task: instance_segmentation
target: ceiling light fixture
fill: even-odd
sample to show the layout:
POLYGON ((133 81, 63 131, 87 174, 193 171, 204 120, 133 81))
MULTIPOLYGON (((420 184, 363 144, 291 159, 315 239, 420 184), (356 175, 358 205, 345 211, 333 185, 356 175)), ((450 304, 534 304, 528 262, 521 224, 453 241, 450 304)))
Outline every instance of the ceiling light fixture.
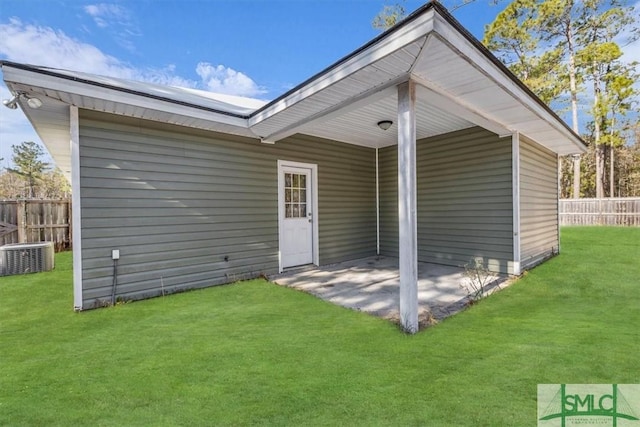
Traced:
POLYGON ((377 124, 379 128, 385 131, 389 129, 393 124, 393 122, 389 120, 381 120, 383 121, 379 121, 377 124))
POLYGON ((3 105, 10 109, 17 109, 18 105, 18 101, 22 98, 26 100, 29 107, 33 109, 37 109, 41 107, 44 103, 38 98, 27 95, 25 92, 17 92, 12 99, 3 100, 3 105))
POLYGON ((42 101, 38 98, 34 97, 27 97, 25 94, 25 96, 27 99, 27 103, 29 107, 33 109, 37 109, 41 107, 43 105, 42 101))

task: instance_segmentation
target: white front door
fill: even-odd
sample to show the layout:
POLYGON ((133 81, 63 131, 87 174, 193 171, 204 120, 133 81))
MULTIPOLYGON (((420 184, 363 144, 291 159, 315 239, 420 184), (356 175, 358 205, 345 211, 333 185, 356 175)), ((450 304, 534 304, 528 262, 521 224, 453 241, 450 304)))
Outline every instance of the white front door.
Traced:
POLYGON ((314 262, 314 214, 313 203, 314 199, 313 190, 313 168, 294 166, 284 164, 279 167, 279 190, 280 244, 281 268, 304 265, 314 262))

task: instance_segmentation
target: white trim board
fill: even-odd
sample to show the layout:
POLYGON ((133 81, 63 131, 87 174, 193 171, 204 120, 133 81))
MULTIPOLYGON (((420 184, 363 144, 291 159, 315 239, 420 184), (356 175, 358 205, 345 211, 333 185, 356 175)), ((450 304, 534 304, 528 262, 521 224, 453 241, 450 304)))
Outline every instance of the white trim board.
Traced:
POLYGON ((512 136, 512 181, 513 227, 513 275, 521 275, 521 238, 520 209, 520 135, 516 131, 512 136))
POLYGON ((72 232, 73 260, 73 274, 74 310, 83 310, 83 298, 82 275, 83 266, 82 265, 81 210, 80 160, 79 121, 78 108, 74 106, 70 106, 70 119, 69 123, 70 129, 71 176, 72 198, 72 232))

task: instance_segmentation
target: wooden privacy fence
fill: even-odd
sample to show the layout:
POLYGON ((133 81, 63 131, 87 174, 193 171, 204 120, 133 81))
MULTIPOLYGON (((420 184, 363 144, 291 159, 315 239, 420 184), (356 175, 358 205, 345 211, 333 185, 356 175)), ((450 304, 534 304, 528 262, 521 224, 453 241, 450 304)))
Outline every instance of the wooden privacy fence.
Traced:
POLYGON ((640 198, 604 198, 602 199, 564 199, 559 201, 559 213, 561 225, 608 225, 631 226, 640 226, 640 198))
POLYGON ((12 243, 34 243, 48 241, 53 242, 57 251, 71 248, 71 203, 67 200, 19 200, 17 201, 0 201, 0 246, 12 243))

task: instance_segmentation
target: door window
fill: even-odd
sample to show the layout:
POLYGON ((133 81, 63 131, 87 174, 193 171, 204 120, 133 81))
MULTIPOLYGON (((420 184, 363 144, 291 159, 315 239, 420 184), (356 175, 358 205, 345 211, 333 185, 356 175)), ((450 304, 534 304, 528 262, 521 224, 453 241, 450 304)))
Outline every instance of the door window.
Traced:
POLYGON ((307 174, 285 173, 285 218, 306 218, 307 214, 307 174))

